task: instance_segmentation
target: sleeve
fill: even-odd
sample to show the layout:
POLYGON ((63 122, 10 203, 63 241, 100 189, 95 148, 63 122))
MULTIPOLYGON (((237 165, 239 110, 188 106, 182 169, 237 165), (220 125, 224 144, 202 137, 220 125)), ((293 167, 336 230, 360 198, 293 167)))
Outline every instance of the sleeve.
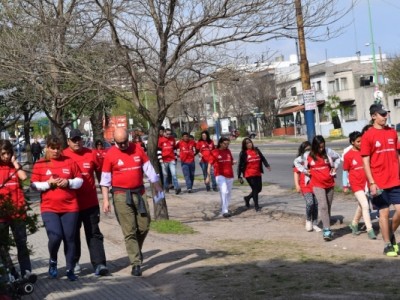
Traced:
POLYGON ((349 164, 350 158, 349 160, 349 155, 346 154, 348 153, 346 153, 343 158, 343 170, 345 171, 349 171, 350 167, 350 162, 349 164))
POLYGON ((142 167, 143 171, 146 175, 151 183, 154 183, 159 181, 159 177, 156 173, 150 161, 148 161, 144 163, 142 167))
POLYGON ((306 152, 303 156, 299 156, 296 158, 294 160, 293 164, 295 168, 297 168, 298 171, 302 173, 306 173, 307 172, 307 168, 305 167, 309 152, 306 152))
POLYGON ((332 158, 333 164, 333 166, 336 170, 339 166, 341 161, 341 157, 340 154, 330 148, 328 148, 327 151, 327 155, 332 158))
POLYGON ((243 151, 241 151, 239 155, 239 160, 238 164, 237 173, 238 178, 241 178, 243 173, 244 173, 244 158, 243 151))
POLYGON ((158 162, 162 162, 162 153, 160 139, 158 140, 157 149, 157 159, 160 161, 158 162))
POLYGON ((371 154, 371 149, 370 147, 368 131, 364 133, 361 139, 361 147, 360 152, 361 156, 370 156, 371 154))
POLYGON ((270 167, 270 165, 265 157, 259 149, 257 147, 257 150, 265 167, 268 167, 266 168, 270 167))

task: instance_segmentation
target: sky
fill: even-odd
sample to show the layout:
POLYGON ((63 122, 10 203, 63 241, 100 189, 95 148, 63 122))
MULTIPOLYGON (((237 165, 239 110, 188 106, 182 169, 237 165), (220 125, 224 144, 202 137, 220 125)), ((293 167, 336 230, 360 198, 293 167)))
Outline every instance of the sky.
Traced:
MULTIPOLYGON (((334 39, 324 42, 306 42, 308 61, 312 63, 322 61, 329 58, 355 56, 357 51, 361 51, 361 55, 370 55, 372 52, 372 47, 365 44, 371 44, 371 39, 368 8, 368 0, 357 0, 355 7, 345 18, 339 21, 339 24, 349 24, 342 35, 334 39)), ((400 0, 369 0, 370 3, 374 42, 377 59, 379 56, 379 47, 381 48, 381 52, 389 56, 400 55, 400 0)), ((289 60, 289 55, 296 54, 296 48, 294 39, 275 41, 257 45, 261 52, 270 49, 270 51, 278 51, 276 56, 280 54, 284 55, 285 60, 289 60)), ((350 4, 352 0, 339 0, 350 4)))

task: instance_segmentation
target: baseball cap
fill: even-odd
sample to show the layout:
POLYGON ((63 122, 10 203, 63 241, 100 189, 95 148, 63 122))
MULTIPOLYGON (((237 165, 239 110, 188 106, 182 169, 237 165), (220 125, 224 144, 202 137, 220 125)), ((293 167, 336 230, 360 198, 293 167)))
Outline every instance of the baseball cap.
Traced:
POLYGON ((382 104, 372 104, 369 109, 370 113, 370 115, 372 115, 376 113, 378 113, 382 115, 383 114, 387 114, 388 111, 386 110, 382 104))
POLYGON ((78 137, 82 137, 82 133, 77 129, 72 129, 69 133, 68 135, 68 139, 72 139, 78 137))

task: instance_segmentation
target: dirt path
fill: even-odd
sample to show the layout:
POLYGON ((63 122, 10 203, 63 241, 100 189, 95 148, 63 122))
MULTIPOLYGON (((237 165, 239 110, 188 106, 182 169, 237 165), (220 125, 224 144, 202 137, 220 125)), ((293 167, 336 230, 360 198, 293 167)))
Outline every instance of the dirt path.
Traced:
MULTIPOLYGON (((252 210, 245 210, 240 197, 230 205, 235 214, 231 219, 218 218, 219 198, 217 193, 198 192, 190 195, 174 196, 168 198, 168 207, 171 219, 177 219, 194 228, 196 234, 186 235, 168 235, 151 232, 146 240, 144 248, 145 259, 143 267, 145 280, 157 288, 158 292, 172 299, 263 299, 400 299, 396 275, 400 258, 387 258, 382 255, 383 244, 380 235, 376 241, 368 240, 366 233, 356 237, 352 236, 346 224, 336 223, 332 226, 336 238, 330 242, 324 242, 320 233, 305 231, 303 217, 276 211, 269 211, 267 205, 259 214, 252 210)), ((291 192, 273 186, 268 188, 268 197, 272 202, 274 197, 284 196, 297 197, 291 192)), ((106 238, 110 235, 120 242, 120 235, 106 232, 106 238)), ((235 193, 244 193, 240 188, 235 188, 235 193)), ((121 266, 127 262, 123 261, 121 266)))

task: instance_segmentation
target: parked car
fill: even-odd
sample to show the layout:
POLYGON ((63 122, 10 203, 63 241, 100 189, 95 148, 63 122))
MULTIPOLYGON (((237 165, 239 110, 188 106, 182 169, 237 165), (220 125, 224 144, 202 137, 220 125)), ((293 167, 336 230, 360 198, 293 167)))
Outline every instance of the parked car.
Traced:
POLYGON ((395 128, 397 132, 400 132, 400 123, 396 124, 395 128))

